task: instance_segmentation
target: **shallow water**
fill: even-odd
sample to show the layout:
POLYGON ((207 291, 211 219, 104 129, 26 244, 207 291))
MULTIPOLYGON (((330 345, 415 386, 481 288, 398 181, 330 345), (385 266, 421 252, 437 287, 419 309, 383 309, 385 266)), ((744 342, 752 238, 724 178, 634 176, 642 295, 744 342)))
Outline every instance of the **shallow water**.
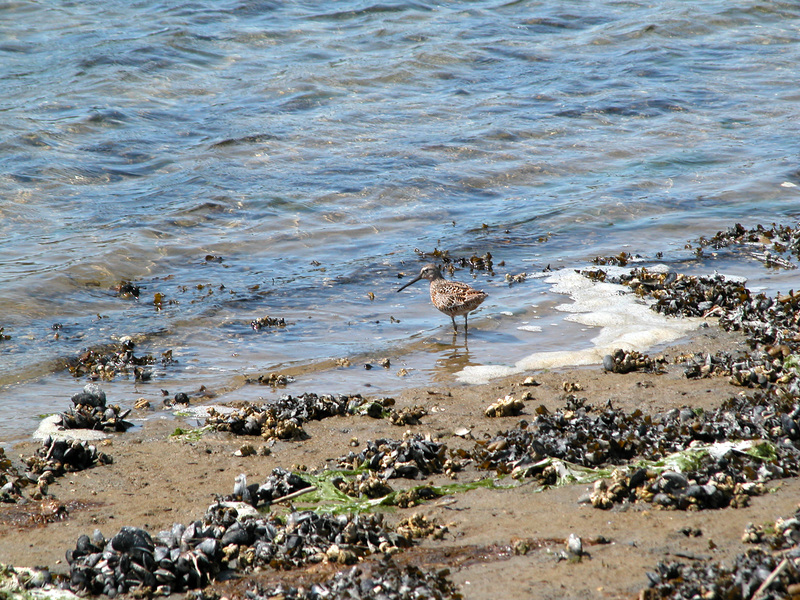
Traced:
POLYGON ((17 439, 30 431, 38 414, 61 410, 82 384, 64 371, 63 360, 127 334, 141 337, 138 353, 172 350, 179 363, 159 370, 149 385, 122 379, 105 385, 111 400, 129 406, 135 399, 207 387, 247 399, 281 392, 242 384, 244 375, 290 371, 298 380, 284 391, 385 393, 403 386, 449 381, 468 365, 511 364, 538 349, 585 349, 597 332, 566 321, 554 307, 566 300, 539 277, 509 287, 504 275, 581 266, 595 256, 631 252, 688 270, 734 272, 770 289, 798 288, 794 272, 767 271, 748 256, 731 253, 698 261, 684 243, 734 224, 796 223, 800 216, 796 66, 800 60, 800 9, 794 2, 679 2, 457 2, 435 7, 409 2, 195 2, 10 2, 0 7, 0 327, 10 339, 0 342, 0 439, 17 439), (450 333, 449 320, 431 307, 422 283, 396 295, 399 274, 414 275, 423 261, 416 252, 439 248, 458 258, 492 253, 495 273, 458 271, 455 276, 491 294, 472 320, 468 348, 450 333), (254 332, 248 323, 265 315, 286 318, 285 329, 254 332), (139 300, 119 298, 112 289, 124 279, 142 288, 139 300), (364 370, 363 364, 386 355, 393 366, 364 370), (154 294, 165 295, 161 311, 153 305, 154 294), (339 358, 349 358, 352 368, 334 367, 339 358))

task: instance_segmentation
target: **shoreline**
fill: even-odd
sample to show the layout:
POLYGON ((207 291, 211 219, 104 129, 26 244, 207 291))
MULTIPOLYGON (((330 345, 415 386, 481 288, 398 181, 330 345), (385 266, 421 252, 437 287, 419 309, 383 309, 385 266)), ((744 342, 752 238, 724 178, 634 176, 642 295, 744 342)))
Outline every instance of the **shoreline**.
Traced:
MULTIPOLYGON (((358 416, 336 417, 306 424, 309 440, 275 442, 268 456, 234 456, 247 440, 224 433, 208 433, 191 442, 176 441, 170 437, 182 418, 153 420, 131 433, 117 434, 102 450, 114 456, 114 463, 66 475, 50 485, 50 494, 69 514, 64 520, 28 528, 8 523, 9 506, 2 506, 0 562, 21 567, 45 566, 57 574, 69 571, 63 555, 81 534, 90 535, 96 527, 108 538, 123 525, 139 526, 154 535, 160 530, 199 518, 217 495, 230 494, 236 476, 244 472, 250 481, 263 481, 275 467, 318 469, 330 464, 323 460, 346 454, 354 437, 362 448, 368 439, 401 437, 408 430, 447 442, 449 448, 470 446, 470 441, 452 434, 457 428, 470 428, 472 438, 481 439, 534 417, 538 404, 554 412, 563 405, 565 381, 573 385, 595 407, 610 401, 619 409, 655 413, 686 405, 709 409, 738 391, 723 378, 692 380, 683 377, 681 365, 669 364, 665 374, 629 373, 621 375, 590 367, 535 373, 539 387, 521 388, 521 375, 478 385, 428 386, 394 395, 397 408, 425 403, 430 409, 419 425, 393 426, 386 420, 358 416), (482 414, 490 403, 509 394, 519 396, 523 390, 533 390, 522 415, 489 419, 482 414)), ((398 553, 397 559, 451 569, 451 579, 467 598, 495 598, 498 576, 508 583, 508 595, 547 597, 634 597, 647 586, 647 574, 662 557, 699 556, 725 561, 745 550, 740 538, 747 522, 762 523, 794 511, 800 483, 796 478, 771 483, 769 494, 754 497, 750 507, 690 512, 661 510, 636 505, 603 511, 579 502, 592 486, 576 484, 541 491, 533 481, 510 489, 475 489, 404 509, 388 509, 387 521, 419 513, 449 528, 442 540, 424 540, 418 547, 398 553), (577 564, 557 559, 570 533, 580 536, 588 554, 577 564), (534 548, 525 554, 513 554, 521 539, 534 548), (686 527, 703 531, 699 537, 689 538, 678 531, 686 527)), ((690 350, 711 353, 745 343, 742 337, 710 326, 688 342, 664 351, 673 357, 690 350)), ((235 594, 250 578, 297 582, 309 576, 309 568, 245 576, 237 583, 214 584, 235 594)), ((14 447, 13 455, 32 453, 37 444, 28 441, 14 447)), ((458 473, 456 481, 475 478, 474 470, 458 473)), ((437 476, 431 479, 443 484, 448 478, 437 476)))
MULTIPOLYGON (((710 591, 728 583, 741 561, 763 561, 745 568, 748 587, 771 599, 770 580, 783 592, 800 582, 774 565, 772 531, 798 524, 787 540, 800 539, 797 497, 800 492, 800 424, 797 309, 800 294, 752 295, 738 282, 652 272, 639 268, 619 280, 637 293, 653 293, 653 310, 669 315, 709 318, 691 336, 650 356, 620 349, 604 357, 603 365, 528 371, 474 385, 455 382, 402 389, 391 397, 301 395, 265 405, 233 402, 201 423, 185 414, 147 420, 143 426, 75 449, 89 468, 58 474, 52 461, 63 455, 52 439, 17 443, 4 462, 5 474, 39 473, 37 485, 14 491, 17 502, 0 504, 0 564, 44 568, 57 579, 85 592, 100 554, 120 557, 131 533, 161 544, 179 543, 170 531, 207 531, 203 537, 182 539, 174 552, 196 552, 202 538, 208 554, 194 576, 168 585, 138 587, 120 575, 119 592, 141 597, 203 587, 193 598, 240 598, 255 585, 263 597, 272 597, 268 583, 296 587, 356 575, 350 565, 392 573, 393 565, 411 566, 449 591, 442 598, 496 598, 500 580, 508 597, 666 599, 681 589, 710 591), (230 542, 238 509, 222 508, 220 501, 249 501, 261 516, 238 517, 261 528, 288 528, 269 541, 270 553, 291 537, 297 545, 316 538, 316 547, 259 564, 248 541, 230 542), (343 524, 358 531, 356 512, 370 506, 363 521, 385 541, 359 545, 292 533, 299 523, 343 524), (226 525, 215 522, 230 510, 235 517, 226 525)), ((95 419, 124 431, 127 412, 105 404, 105 393, 87 385, 69 419, 95 419)), ((609 274, 599 269, 589 276, 605 281, 609 274)), ((728 230, 739 242, 747 232, 728 230)), ((169 559, 161 569, 178 569, 169 559)), ((117 588, 94 588, 114 595, 117 588)))

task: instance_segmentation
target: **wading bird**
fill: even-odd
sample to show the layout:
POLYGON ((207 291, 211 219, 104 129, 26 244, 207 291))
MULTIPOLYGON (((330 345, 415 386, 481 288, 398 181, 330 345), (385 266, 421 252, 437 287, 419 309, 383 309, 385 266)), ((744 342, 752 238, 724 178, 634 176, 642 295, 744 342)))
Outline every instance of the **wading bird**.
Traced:
POLYGON ((454 316, 463 315, 465 320, 465 335, 468 328, 467 317, 469 312, 474 311, 489 295, 464 283, 444 279, 439 267, 434 264, 427 264, 422 267, 419 275, 396 291, 400 292, 423 278, 430 281, 430 294, 432 303, 438 310, 451 317, 454 330, 457 334, 457 327, 454 316))

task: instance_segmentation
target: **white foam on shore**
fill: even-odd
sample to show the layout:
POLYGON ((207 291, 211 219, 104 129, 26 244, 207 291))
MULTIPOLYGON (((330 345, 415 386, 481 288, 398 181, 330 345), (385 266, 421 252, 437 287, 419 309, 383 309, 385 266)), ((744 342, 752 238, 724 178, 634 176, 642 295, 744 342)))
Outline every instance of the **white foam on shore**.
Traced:
MULTIPOLYGON (((657 344, 667 343, 680 338, 700 326, 704 319, 666 317, 650 309, 648 303, 637 297, 625 286, 591 280, 572 269, 562 269, 546 276, 545 282, 551 284, 554 292, 569 295, 573 302, 559 305, 556 309, 570 314, 564 319, 584 325, 599 328, 597 335, 591 341, 593 345, 589 348, 573 351, 534 352, 512 365, 490 365, 468 366, 457 374, 457 380, 468 383, 484 383, 492 379, 532 370, 550 369, 568 366, 582 366, 602 363, 603 357, 616 349, 644 351, 657 344)), ((606 267, 602 269, 610 274, 629 273, 624 269, 606 267)), ((656 267, 649 267, 649 271, 658 271, 656 267)))

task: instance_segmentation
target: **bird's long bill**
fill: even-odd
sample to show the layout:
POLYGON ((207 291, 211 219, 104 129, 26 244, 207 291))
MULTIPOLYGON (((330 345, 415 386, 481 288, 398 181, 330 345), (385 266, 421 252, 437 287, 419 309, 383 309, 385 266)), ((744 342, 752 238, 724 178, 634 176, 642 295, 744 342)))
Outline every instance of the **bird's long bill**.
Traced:
POLYGON ((407 283, 403 286, 396 291, 399 292, 403 290, 413 284, 422 279, 422 275, 418 276, 414 279, 407 283))

